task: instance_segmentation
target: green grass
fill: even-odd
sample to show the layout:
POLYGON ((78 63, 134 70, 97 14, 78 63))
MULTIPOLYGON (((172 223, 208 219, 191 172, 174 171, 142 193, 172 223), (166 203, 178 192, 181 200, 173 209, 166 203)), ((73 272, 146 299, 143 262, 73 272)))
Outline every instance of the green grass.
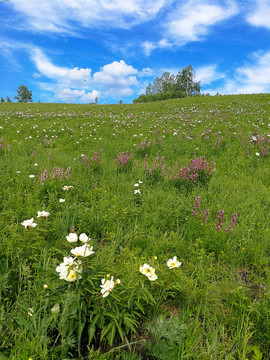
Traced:
POLYGON ((0 177, 0 275, 0 359, 116 359, 120 360, 193 359, 250 359, 257 360, 270 358, 269 226, 270 202, 269 158, 270 130, 269 112, 270 94, 203 97, 143 104, 121 105, 21 104, 0 103, 0 177), (87 233, 96 254, 82 260, 82 278, 70 283, 60 279, 56 268, 75 245, 65 240, 74 227, 76 234, 87 233), (174 177, 175 165, 179 169, 189 165, 193 159, 205 157, 208 164, 214 163, 211 175, 206 177, 203 170, 196 183, 174 177), (101 280, 107 274, 121 281, 106 298, 100 295, 101 280), (145 262, 154 268, 158 278, 151 282, 138 270, 145 262), (116 166, 116 157, 127 152, 129 156, 127 166, 116 166), (170 270, 165 263, 176 255, 182 267, 170 270), (38 226, 26 230, 20 223, 33 217, 38 226), (160 168, 153 170, 157 155, 166 165, 162 177, 160 168), (225 210, 220 231, 216 230, 219 210, 225 210), (50 178, 57 167, 63 169, 62 179, 50 178), (196 197, 200 197, 200 204, 196 218, 192 213, 196 197), (226 231, 235 212, 239 216, 231 231, 226 231), (49 218, 37 219, 37 212, 44 210, 50 213, 49 218), (99 164, 89 162, 95 151, 100 158, 99 164), (201 226, 205 209, 210 209, 206 224, 201 226), (42 185, 39 177, 47 169, 47 178, 42 185), (69 166, 71 170, 67 180, 64 173, 69 166), (62 190, 65 185, 74 186, 66 191, 62 190), (141 194, 134 194, 135 189, 140 189, 141 194), (65 203, 59 203, 59 198, 65 198, 65 203))

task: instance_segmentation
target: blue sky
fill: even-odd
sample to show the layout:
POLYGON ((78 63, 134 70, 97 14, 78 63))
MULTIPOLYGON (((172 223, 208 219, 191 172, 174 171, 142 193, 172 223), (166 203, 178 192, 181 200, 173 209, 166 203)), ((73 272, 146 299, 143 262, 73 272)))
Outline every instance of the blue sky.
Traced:
POLYGON ((120 99, 125 103, 129 103, 145 91, 146 86, 165 71, 176 73, 184 67, 189 65, 193 67, 197 80, 201 82, 201 91, 213 95, 217 93, 224 94, 255 93, 270 92, 270 0, 98 0, 11 0, 0 4, 0 96, 14 98, 18 86, 25 85, 33 91, 33 101, 85 103, 94 102, 97 96, 99 103, 118 103, 120 99))

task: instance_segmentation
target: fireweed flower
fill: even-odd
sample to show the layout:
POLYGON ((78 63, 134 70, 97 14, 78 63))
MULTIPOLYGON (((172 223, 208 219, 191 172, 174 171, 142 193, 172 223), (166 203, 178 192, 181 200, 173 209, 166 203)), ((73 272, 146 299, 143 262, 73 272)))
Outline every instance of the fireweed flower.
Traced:
POLYGON ((37 217, 47 217, 51 214, 49 212, 43 211, 39 211, 36 213, 38 213, 37 217))
POLYGON ((173 259, 171 259, 167 261, 167 265, 169 268, 170 269, 176 268, 181 266, 181 262, 178 261, 176 256, 174 256, 173 259))
POLYGON ((25 228, 26 230, 26 228, 35 227, 37 226, 37 223, 32 222, 34 221, 34 218, 32 218, 27 220, 26 220, 21 223, 21 226, 22 224, 25 228))
POLYGON ((71 243, 73 242, 77 242, 78 238, 78 235, 75 233, 70 233, 67 237, 66 235, 66 240, 71 243))
POLYGON ((59 278, 60 280, 64 280, 70 282, 72 282, 76 280, 76 278, 80 279, 82 277, 78 274, 82 272, 81 263, 81 261, 71 257, 64 257, 63 262, 64 263, 62 263, 56 267, 56 272, 60 273, 59 274, 59 278))
MULTIPOLYGON (((103 278, 101 281, 101 285, 99 286, 103 289, 101 289, 101 293, 103 298, 107 297, 114 288, 115 284, 114 280, 113 282, 114 277, 112 275, 110 280, 103 278)), ((120 281, 119 278, 118 280, 120 281)))
POLYGON ((91 240, 91 238, 89 238, 85 233, 81 233, 83 234, 80 234, 79 239, 81 242, 86 243, 86 242, 91 240))
POLYGON ((155 273, 155 269, 149 265, 145 263, 143 266, 140 266, 139 271, 149 279, 150 281, 154 281, 158 278, 156 274, 155 273))
POLYGON ((71 253, 77 257, 87 257, 95 253, 93 250, 93 246, 87 245, 89 244, 84 244, 84 245, 77 247, 76 247, 70 251, 71 253))

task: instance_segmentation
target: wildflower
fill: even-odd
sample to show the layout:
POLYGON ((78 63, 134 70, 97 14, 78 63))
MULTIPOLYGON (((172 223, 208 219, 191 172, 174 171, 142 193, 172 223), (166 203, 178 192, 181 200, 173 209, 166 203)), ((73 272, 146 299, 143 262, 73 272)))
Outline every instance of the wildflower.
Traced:
POLYGON ((260 153, 256 152, 255 154, 256 156, 260 156, 260 153))
POLYGON ((43 287, 44 289, 48 289, 48 285, 46 284, 44 284, 43 287))
POLYGON ((29 312, 28 310, 28 315, 32 317, 34 313, 34 310, 32 308, 28 308, 29 312))
POLYGON ((157 260, 157 256, 154 256, 154 260, 157 260))
POLYGON ((66 237, 67 241, 72 243, 73 242, 77 242, 78 238, 78 235, 75 233, 71 233, 67 236, 66 237))
POLYGON ((75 258, 69 257, 64 257, 63 262, 64 263, 62 263, 56 267, 56 272, 60 273, 59 274, 59 278, 60 280, 64 280, 70 282, 72 282, 76 280, 76 278, 80 279, 82 277, 78 274, 82 272, 82 268, 80 267, 81 263, 80 261, 75 258))
POLYGON ((36 213, 38 213, 37 217, 47 217, 51 214, 49 212, 43 211, 39 211, 36 213))
POLYGON ((81 235, 80 233, 79 240, 84 243, 85 243, 90 240, 92 239, 90 238, 84 233, 82 233, 81 235))
POLYGON ((16 171, 17 175, 18 174, 22 173, 20 171, 16 171))
POLYGON ((151 281, 155 281, 158 278, 156 274, 155 273, 155 269, 147 264, 146 263, 142 266, 140 266, 139 271, 144 275, 151 281))
POLYGON ((101 293, 103 298, 107 297, 113 289, 115 285, 114 280, 113 282, 114 277, 112 275, 110 280, 105 280, 105 278, 102 279, 100 287, 102 288, 101 293))
POLYGON ((84 245, 77 247, 76 247, 70 251, 71 253, 77 257, 81 256, 83 257, 87 257, 93 254, 94 254, 93 248, 94 247, 87 244, 84 244, 84 245))
POLYGON ((64 186, 63 189, 65 191, 70 190, 68 189, 73 188, 73 186, 64 186))
POLYGON ((38 166, 38 163, 35 163, 34 165, 35 167, 38 166))
POLYGON ((121 283, 120 279, 118 279, 115 281, 115 285, 119 285, 121 283))
POLYGON ((134 187, 138 187, 139 185, 140 184, 136 183, 135 182, 134 187))
POLYGON ((25 228, 26 230, 26 228, 35 227, 37 226, 37 223, 32 222, 34 221, 34 218, 32 218, 27 220, 26 220, 21 223, 21 226, 22 224, 25 228))
POLYGON ((29 178, 35 178, 35 175, 29 175, 29 178))
POLYGON ((64 203, 65 201, 65 199, 61 198, 59 200, 60 203, 64 203))
POLYGON ((176 268, 181 266, 181 262, 178 261, 176 256, 174 256, 173 259, 171 259, 167 261, 167 265, 169 268, 170 269, 176 268))
POLYGON ((134 194, 141 194, 141 193, 140 189, 136 189, 135 191, 134 189, 134 194))

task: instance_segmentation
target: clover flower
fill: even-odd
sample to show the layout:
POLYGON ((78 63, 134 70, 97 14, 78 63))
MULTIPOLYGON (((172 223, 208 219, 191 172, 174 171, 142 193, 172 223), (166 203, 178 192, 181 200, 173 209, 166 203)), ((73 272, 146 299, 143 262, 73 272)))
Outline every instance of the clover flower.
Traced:
POLYGON ((176 268, 181 266, 181 262, 178 261, 176 256, 174 256, 173 259, 171 259, 167 261, 167 265, 169 268, 170 269, 176 268))
POLYGON ((39 211, 36 213, 38 213, 37 217, 47 217, 51 214, 49 212, 43 211, 39 211))
MULTIPOLYGON (((101 285, 99 286, 103 289, 101 289, 101 293, 103 298, 107 297, 114 288, 115 284, 114 280, 113 282, 114 277, 112 275, 110 281, 108 278, 107 281, 104 277, 101 281, 101 285)), ((120 281, 119 278, 118 280, 120 281)))
POLYGON ((37 226, 37 223, 32 222, 34 221, 34 218, 32 218, 27 220, 26 220, 21 223, 21 226, 22 224, 25 228, 26 230, 26 228, 35 227, 37 226))
POLYGON ((78 235, 75 233, 70 233, 67 237, 66 235, 66 240, 71 243, 73 242, 77 242, 78 238, 78 235))
POLYGON ((77 257, 81 256, 82 257, 87 257, 95 253, 93 250, 93 246, 87 245, 89 244, 84 244, 84 245, 77 247, 76 247, 70 251, 71 253, 77 257))
POLYGON ((149 265, 145 263, 142 267, 141 265, 139 271, 144 275, 151 281, 155 281, 158 278, 156 274, 155 273, 155 269, 149 265))

